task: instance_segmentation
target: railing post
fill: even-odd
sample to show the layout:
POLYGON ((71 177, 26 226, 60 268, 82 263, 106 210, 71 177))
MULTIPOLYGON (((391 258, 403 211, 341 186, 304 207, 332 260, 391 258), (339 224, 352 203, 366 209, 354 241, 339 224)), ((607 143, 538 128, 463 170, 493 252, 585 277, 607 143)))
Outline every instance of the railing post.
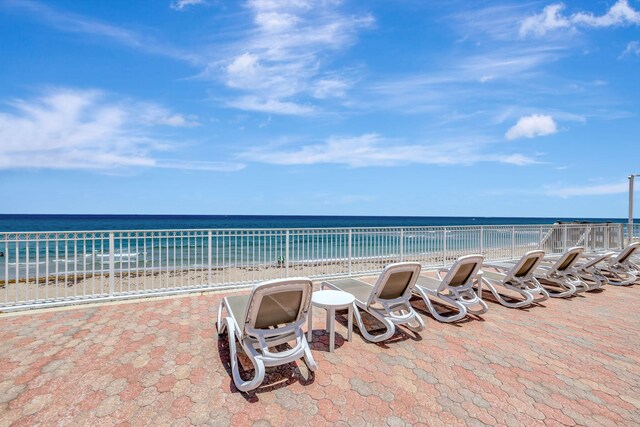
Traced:
POLYGON ((604 236, 603 236, 605 241, 604 242, 604 249, 607 250, 609 249, 610 241, 610 237, 609 226, 607 225, 605 225, 604 230, 604 236))
POLYGON ((403 262, 404 252, 403 244, 404 240, 404 229, 401 228, 400 231, 400 239, 399 250, 400 262, 403 262))
POLYGON ((352 231, 351 227, 348 231, 348 271, 349 277, 352 273, 352 231))
POLYGON ((584 237, 585 235, 584 247, 585 252, 589 252, 589 235, 590 235, 592 230, 594 230, 595 233, 595 229, 590 227, 586 227, 584 237))
POLYGON ((538 249, 542 249, 543 230, 543 227, 542 224, 539 228, 539 236, 538 249))
POLYGON ((512 226, 511 239, 511 259, 514 259, 515 257, 515 226, 512 226))
POLYGON ((622 224, 620 224, 618 228, 619 237, 618 241, 620 245, 620 249, 624 248, 624 233, 623 229, 624 225, 622 224))
POLYGON ((212 286, 213 282, 212 281, 212 232, 210 229, 208 232, 208 276, 209 286, 212 286))
POLYGON ((289 277, 289 250, 290 236, 290 232, 287 228, 285 236, 285 271, 286 277, 289 277))
POLYGON ((109 232, 109 296, 112 297, 114 296, 115 284, 115 254, 115 245, 114 232, 109 232))
POLYGON ((563 253, 567 251, 567 236, 568 232, 567 225, 565 224, 563 224, 563 253))
POLYGON ((447 263, 447 228, 445 227, 443 227, 443 241, 442 245, 443 251, 443 265, 446 265, 447 263))
POLYGON ((480 254, 484 256, 484 226, 480 226, 480 254))

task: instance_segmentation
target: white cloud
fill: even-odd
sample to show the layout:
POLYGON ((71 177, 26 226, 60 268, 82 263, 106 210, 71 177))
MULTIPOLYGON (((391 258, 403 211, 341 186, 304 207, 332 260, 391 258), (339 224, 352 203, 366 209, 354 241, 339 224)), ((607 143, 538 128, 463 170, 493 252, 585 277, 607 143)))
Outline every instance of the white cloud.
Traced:
POLYGON ((207 3, 206 0, 176 0, 169 5, 172 9, 181 11, 188 7, 198 5, 202 5, 207 3))
POLYGON ((341 14, 338 7, 341 1, 269 0, 250 0, 246 5, 253 18, 251 27, 242 31, 236 41, 225 49, 226 56, 223 60, 212 62, 201 76, 221 79, 228 87, 245 93, 227 104, 236 108, 280 114, 308 114, 318 108, 302 106, 292 98, 311 97, 317 99, 342 97, 351 85, 350 81, 334 77, 324 69, 330 53, 343 49, 354 43, 358 30, 371 26, 375 20, 369 15, 358 16, 341 14))
POLYGON ((520 37, 524 37, 530 35, 541 36, 558 29, 575 29, 579 27, 594 27, 598 28, 631 25, 640 25, 640 12, 636 11, 629 5, 627 0, 619 0, 603 15, 597 16, 591 13, 585 12, 580 12, 569 15, 565 15, 562 13, 565 8, 564 3, 557 3, 546 6, 540 14, 533 15, 528 17, 522 21, 519 30, 520 37))
POLYGON ((319 79, 313 85, 311 91, 313 97, 320 99, 324 99, 332 97, 344 97, 348 88, 350 87, 350 82, 342 79, 335 78, 319 79))
POLYGON ((158 40, 127 28, 110 24, 78 14, 60 11, 42 3, 30 0, 8 0, 4 2, 0 2, 0 6, 9 8, 29 15, 60 31, 71 33, 78 33, 110 40, 128 47, 152 54, 164 56, 194 64, 200 64, 205 62, 200 53, 190 52, 159 41, 158 40))
POLYGON ((631 56, 635 55, 636 56, 640 56, 640 42, 636 41, 632 41, 627 44, 626 48, 622 54, 621 57, 631 56))
POLYGON ((457 164, 467 165, 479 162, 497 162, 518 165, 537 163, 534 159, 518 154, 507 155, 480 153, 476 142, 461 142, 457 141, 437 144, 399 144, 393 140, 385 138, 377 134, 372 133, 353 137, 331 137, 321 143, 306 145, 289 150, 271 146, 265 146, 246 151, 239 156, 244 159, 257 162, 280 165, 340 164, 355 167, 382 166, 394 166, 410 164, 452 165, 457 164))
POLYGON ((542 115, 534 114, 529 116, 521 117, 516 124, 507 131, 505 135, 506 139, 511 140, 517 139, 525 137, 530 138, 541 136, 549 135, 557 132, 557 126, 553 118, 548 115, 542 115))
POLYGON ((281 101, 274 99, 266 99, 250 96, 246 96, 229 101, 227 105, 231 107, 243 110, 288 115, 296 115, 300 116, 305 115, 309 115, 315 111, 312 106, 299 104, 293 102, 281 101))
POLYGON ((547 189, 546 194, 563 198, 567 198, 577 196, 589 196, 602 195, 619 194, 628 193, 628 182, 620 182, 618 183, 597 185, 553 188, 547 189))
POLYGON ((114 99, 104 92, 93 90, 53 89, 36 99, 8 101, 11 110, 0 112, 0 169, 44 168, 49 169, 106 169, 136 167, 157 167, 187 169, 228 170, 241 167, 241 165, 213 162, 191 161, 158 158, 156 154, 177 149, 167 140, 156 135, 159 127, 175 127, 194 126, 198 123, 192 118, 173 113, 156 104, 128 100, 114 99))

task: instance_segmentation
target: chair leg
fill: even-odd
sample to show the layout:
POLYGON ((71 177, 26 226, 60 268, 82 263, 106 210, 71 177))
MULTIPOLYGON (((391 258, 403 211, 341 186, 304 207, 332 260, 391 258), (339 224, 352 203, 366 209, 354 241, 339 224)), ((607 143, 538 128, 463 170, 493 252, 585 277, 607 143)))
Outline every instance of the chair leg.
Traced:
POLYGON ((465 317, 467 313, 466 307, 456 301, 450 299, 446 299, 441 296, 432 295, 437 298, 442 299, 448 303, 452 304, 459 312, 455 314, 450 316, 441 316, 435 308, 430 300, 429 295, 421 287, 417 287, 413 288, 417 291, 424 301, 431 314, 433 315, 435 319, 441 322, 449 323, 457 321, 465 317))
POLYGON ((365 327, 362 319, 360 313, 359 309, 356 305, 356 308, 353 313, 357 324, 360 331, 364 338, 369 341, 375 343, 384 341, 390 338, 395 332, 395 325, 388 319, 373 310, 367 312, 386 326, 386 330, 383 334, 379 335, 373 335, 368 332, 365 327))
POLYGON ((550 296, 549 292, 543 287, 537 279, 532 278, 533 288, 528 286, 527 289, 534 297, 534 302, 539 303, 548 300, 550 296), (536 293, 542 296, 541 297, 535 298, 536 293))
POLYGON ((532 294, 526 291, 516 287, 507 285, 504 285, 505 288, 516 292, 524 298, 524 300, 513 303, 506 300, 503 297, 492 284, 488 280, 483 278, 483 282, 493 295, 500 304, 506 307, 511 308, 520 308, 528 306, 533 303, 534 298, 532 294))
POLYGON ((604 269, 600 272, 607 278, 607 284, 618 286, 628 286, 634 284, 638 278, 633 274, 628 272, 618 271, 614 269, 604 269))
POLYGON ((555 285, 560 286, 564 291, 559 292, 549 289, 545 288, 545 290, 549 296, 549 297, 554 298, 563 298, 571 296, 576 293, 576 288, 573 284, 566 282, 552 281, 555 285))
POLYGON ((225 320, 226 327, 228 331, 228 338, 231 363, 232 378, 237 389, 243 392, 248 392, 258 387, 263 382, 265 374, 265 364, 257 357, 257 353, 251 344, 240 343, 254 366, 255 372, 254 378, 248 381, 244 381, 240 376, 237 350, 236 343, 236 329, 232 319, 228 316, 225 320))
POLYGON ((313 357, 310 348, 307 343, 305 343, 304 350, 304 361, 311 371, 315 371, 319 368, 313 357))
POLYGON ((406 327, 413 332, 417 333, 425 329, 426 326, 424 321, 420 315, 412 308, 410 308, 414 315, 413 320, 405 324, 406 327), (414 326, 413 322, 414 323, 415 321, 416 325, 414 326))
POLYGON ((481 308, 477 309, 469 307, 466 307, 468 313, 469 313, 473 314, 477 316, 485 313, 488 311, 488 307, 486 303, 481 299, 478 296, 478 300, 476 304, 474 304, 474 308, 477 304, 481 308))
POLYGON ((218 311, 217 319, 216 323, 216 327, 219 336, 223 334, 225 332, 226 328, 226 322, 223 322, 222 316, 223 308, 227 309, 226 308, 226 299, 223 298, 222 302, 220 304, 218 311))

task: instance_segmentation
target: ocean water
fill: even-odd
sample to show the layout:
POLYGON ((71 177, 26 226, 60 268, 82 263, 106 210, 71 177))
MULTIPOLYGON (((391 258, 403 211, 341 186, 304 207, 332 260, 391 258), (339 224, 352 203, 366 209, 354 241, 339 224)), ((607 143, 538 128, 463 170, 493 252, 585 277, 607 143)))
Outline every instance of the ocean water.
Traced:
MULTIPOLYGON (((497 228, 484 230, 482 241, 475 230, 450 230, 434 229, 405 231, 401 240, 396 230, 364 230, 355 232, 311 231, 285 233, 274 229, 317 228, 342 228, 486 225, 550 225, 557 221, 625 222, 625 219, 595 218, 448 217, 368 217, 346 216, 194 216, 126 215, 0 215, 0 233, 8 233, 6 237, 0 237, 0 280, 74 273, 78 271, 100 274, 108 271, 111 253, 115 269, 123 271, 197 269, 206 268, 208 258, 216 266, 235 266, 280 265, 285 261, 306 264, 321 262, 345 262, 348 256, 356 260, 396 256, 403 251, 406 255, 444 257, 445 252, 451 254, 462 253, 480 245, 486 250, 510 249, 513 243, 524 249, 537 247, 543 228, 512 230, 497 228), (23 235, 16 240, 15 232, 42 232, 133 230, 204 230, 208 229, 264 229, 272 231, 215 232, 163 233, 159 236, 139 235, 116 236, 111 250, 108 236, 104 234, 81 237, 61 235, 57 236, 23 235)), ((569 236, 570 240, 578 239, 582 232, 578 230, 569 236)))
POLYGON ((281 216, 239 215, 46 215, 0 214, 0 232, 37 231, 143 230, 196 229, 314 228, 349 227, 384 227, 388 226, 399 227, 426 226, 549 224, 559 221, 577 221, 626 223, 627 219, 617 218, 573 218, 493 217, 434 217, 362 216, 281 216))

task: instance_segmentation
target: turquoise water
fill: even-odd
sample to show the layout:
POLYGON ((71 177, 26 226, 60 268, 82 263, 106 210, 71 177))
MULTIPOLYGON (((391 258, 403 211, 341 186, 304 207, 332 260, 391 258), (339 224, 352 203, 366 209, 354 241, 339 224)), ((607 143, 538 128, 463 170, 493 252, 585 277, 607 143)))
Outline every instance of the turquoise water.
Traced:
POLYGON ((530 224, 551 224, 557 221, 569 221, 612 222, 625 223, 627 219, 615 218, 564 218, 556 217, 550 218, 494 217, 393 217, 371 216, 282 216, 188 215, 21 215, 5 214, 0 216, 0 232, 31 231, 108 230, 185 229, 267 228, 318 228, 341 227, 392 227, 471 225, 507 225, 530 224))
MULTIPOLYGON (((270 264, 277 265, 285 260, 293 262, 306 262, 310 260, 344 260, 348 255, 350 246, 352 258, 365 258, 397 254, 402 250, 406 254, 442 253, 447 248, 450 254, 479 246, 479 237, 475 231, 434 229, 430 230, 405 230, 403 239, 395 230, 348 232, 292 232, 287 234, 283 231, 245 232, 213 232, 210 242, 208 232, 167 233, 154 237, 139 234, 115 236, 113 250, 115 269, 145 269, 203 268, 210 257, 215 266, 270 264)), ((0 215, 0 233, 49 231, 136 230, 154 230, 258 229, 397 227, 483 225, 549 225, 557 221, 626 222, 622 219, 593 218, 425 217, 253 216, 49 215, 0 215)), ((82 236, 58 236, 22 235, 17 243, 14 237, 0 238, 0 279, 55 274, 77 271, 105 272, 109 265, 109 240, 107 234, 93 235, 82 236)), ((511 229, 486 229, 481 244, 485 249, 510 245, 511 229)), ((537 228, 519 231, 514 236, 520 246, 535 247, 542 235, 537 228)))

